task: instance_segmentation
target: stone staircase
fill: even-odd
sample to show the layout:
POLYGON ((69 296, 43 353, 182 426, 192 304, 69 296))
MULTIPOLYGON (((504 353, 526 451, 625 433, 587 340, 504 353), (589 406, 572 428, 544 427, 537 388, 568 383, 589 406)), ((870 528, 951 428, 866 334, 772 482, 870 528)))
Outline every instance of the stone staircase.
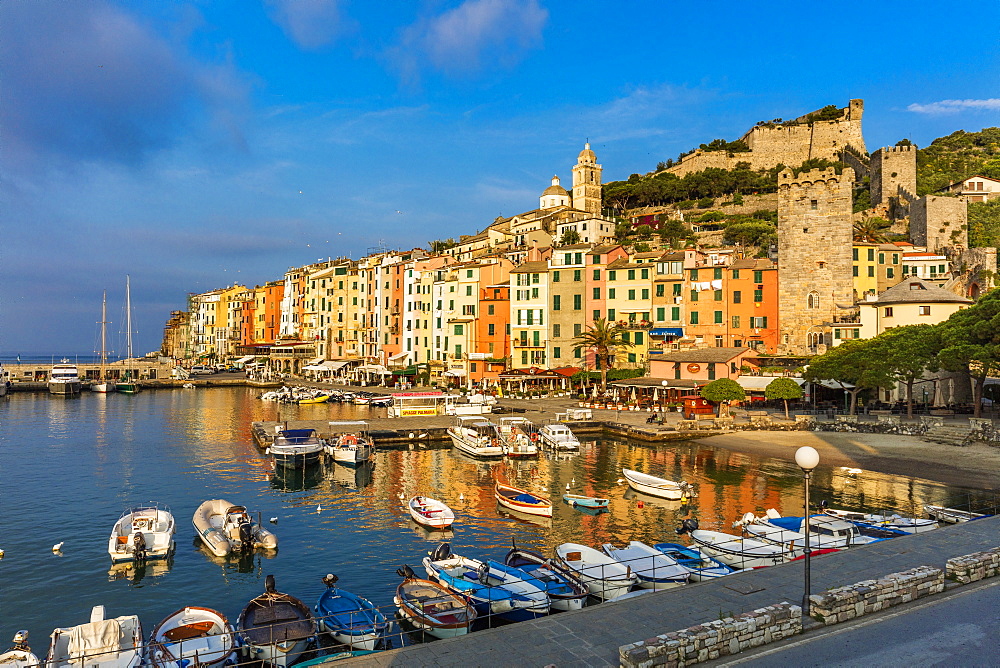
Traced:
POLYGON ((921 438, 931 442, 955 446, 963 446, 971 430, 969 424, 964 423, 960 424, 947 424, 940 426, 932 426, 921 438))

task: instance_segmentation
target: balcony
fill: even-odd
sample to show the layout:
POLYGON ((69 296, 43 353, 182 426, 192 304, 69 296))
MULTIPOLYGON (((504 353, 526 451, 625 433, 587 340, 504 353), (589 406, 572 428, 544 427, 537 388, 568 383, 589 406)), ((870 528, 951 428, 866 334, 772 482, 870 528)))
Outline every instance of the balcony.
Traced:
POLYGON ((638 320, 634 321, 624 320, 620 320, 616 324, 629 330, 648 330, 652 328, 654 324, 653 322, 646 320, 638 320))
POLYGON ((545 348, 545 342, 541 341, 526 340, 518 339, 513 339, 512 342, 513 347, 518 348, 545 348))

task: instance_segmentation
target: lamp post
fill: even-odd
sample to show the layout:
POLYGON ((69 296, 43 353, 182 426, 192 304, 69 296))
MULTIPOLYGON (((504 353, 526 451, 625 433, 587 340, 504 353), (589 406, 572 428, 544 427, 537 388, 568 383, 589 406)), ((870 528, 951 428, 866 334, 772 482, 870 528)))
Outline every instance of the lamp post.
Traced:
POLYGON ((661 397, 660 414, 660 425, 664 424, 665 420, 665 401, 667 393, 667 389, 669 385, 669 381, 665 380, 662 380, 661 383, 663 393, 661 397))
POLYGON ((819 463, 819 454, 815 449, 809 446, 804 446, 797 449, 795 455, 795 462, 802 469, 804 476, 804 524, 805 546, 804 558, 805 570, 805 587, 802 607, 804 616, 808 617, 810 613, 811 567, 810 521, 810 498, 809 485, 811 473, 819 463))

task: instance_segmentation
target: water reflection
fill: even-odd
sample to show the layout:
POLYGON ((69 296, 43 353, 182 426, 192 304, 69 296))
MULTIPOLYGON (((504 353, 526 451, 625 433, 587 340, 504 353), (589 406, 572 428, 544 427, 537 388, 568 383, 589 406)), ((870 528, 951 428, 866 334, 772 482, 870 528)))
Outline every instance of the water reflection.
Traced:
POLYGON ((174 556, 172 553, 169 558, 136 562, 138 561, 112 564, 108 573, 108 582, 127 581, 130 587, 139 587, 145 577, 159 578, 169 573, 173 566, 174 556))
POLYGON ((293 468, 277 467, 271 477, 270 482, 272 488, 285 492, 299 492, 315 488, 325 480, 324 469, 321 465, 304 468, 293 468))
POLYGON ((372 484, 374 480, 375 461, 370 461, 365 463, 354 466, 349 466, 334 462, 328 465, 327 470, 331 479, 341 487, 353 489, 362 489, 372 484))
POLYGON ((411 518, 408 521, 408 526, 414 533, 418 537, 429 542, 437 544, 454 540, 455 534, 454 530, 450 528, 442 530, 432 530, 424 526, 419 524, 411 518))

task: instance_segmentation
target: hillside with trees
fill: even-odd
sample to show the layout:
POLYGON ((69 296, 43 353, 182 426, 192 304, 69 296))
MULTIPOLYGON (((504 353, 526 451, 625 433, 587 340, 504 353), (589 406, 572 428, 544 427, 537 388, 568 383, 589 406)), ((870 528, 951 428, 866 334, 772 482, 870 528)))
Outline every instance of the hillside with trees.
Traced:
MULTIPOLYGON (((1000 128, 992 127, 976 132, 957 131, 947 136, 936 139, 928 146, 917 150, 917 196, 932 193, 950 184, 972 175, 978 174, 1000 180, 1000 128)), ((908 145, 910 140, 904 140, 896 145, 908 145)))

